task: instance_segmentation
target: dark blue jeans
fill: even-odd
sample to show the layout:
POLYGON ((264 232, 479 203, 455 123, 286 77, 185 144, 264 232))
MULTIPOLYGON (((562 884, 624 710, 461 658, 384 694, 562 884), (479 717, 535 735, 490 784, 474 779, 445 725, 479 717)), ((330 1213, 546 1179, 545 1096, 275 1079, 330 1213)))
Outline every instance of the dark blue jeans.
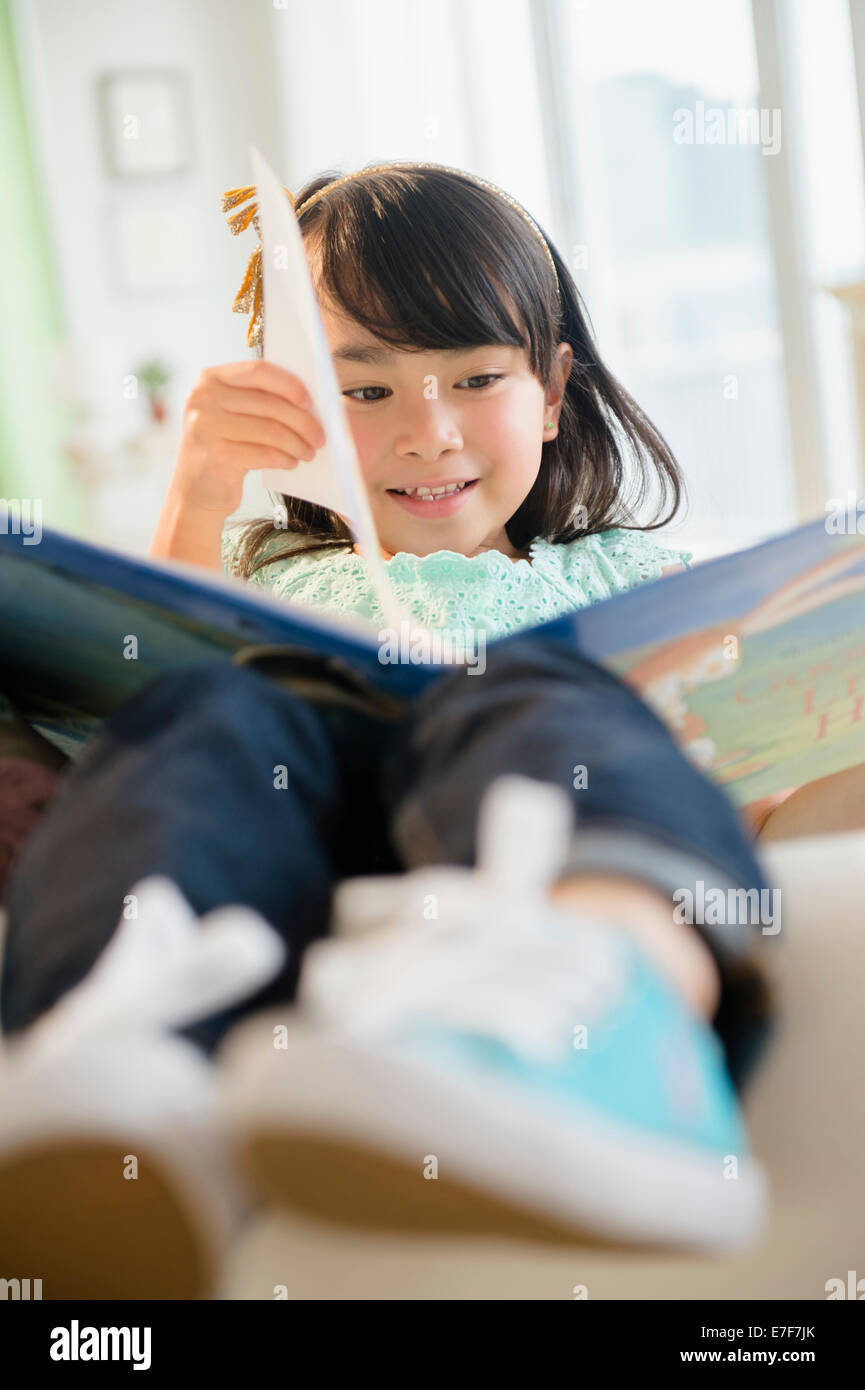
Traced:
MULTIPOLYGON (((90 970, 120 921, 124 897, 136 880, 154 872, 172 877, 199 915, 227 903, 248 903, 275 926, 289 945, 288 962, 278 978, 245 1003, 183 1031, 209 1052, 239 1016, 294 997, 304 946, 328 931, 334 883, 345 877, 439 863, 473 864, 477 813, 485 789, 501 773, 511 772, 558 784, 570 792, 577 815, 567 871, 613 873, 651 883, 672 896, 677 891, 769 887, 732 803, 679 752, 665 727, 627 685, 544 629, 489 646, 483 674, 447 668, 410 702, 396 723, 308 701, 259 672, 215 661, 190 666, 153 682, 108 719, 70 771, 14 864, 6 897, 8 914, 0 1018, 7 1034, 26 1028, 90 970), (587 785, 575 787, 574 768, 587 769, 587 785), (275 768, 287 769, 283 787, 275 787, 275 768)), ((769 1036, 771 1017, 759 926, 698 926, 721 970, 722 996, 715 1023, 734 1083, 740 1090, 769 1036)))

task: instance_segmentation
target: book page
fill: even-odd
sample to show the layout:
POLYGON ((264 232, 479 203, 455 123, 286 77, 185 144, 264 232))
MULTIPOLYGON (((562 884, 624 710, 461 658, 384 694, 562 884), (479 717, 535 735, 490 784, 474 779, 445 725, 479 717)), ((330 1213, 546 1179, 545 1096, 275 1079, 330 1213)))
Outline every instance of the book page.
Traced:
POLYGON ((381 550, 320 313, 296 215, 272 169, 254 147, 250 147, 257 193, 261 234, 264 314, 264 357, 300 377, 312 397, 314 409, 325 430, 326 442, 312 460, 300 460, 294 469, 262 470, 261 477, 265 488, 314 503, 341 514, 355 533, 387 621, 396 627, 405 615, 395 601, 384 567, 381 550))
MULTIPOLYGON (((683 631, 672 639, 656 637, 632 646, 626 637, 621 650, 604 658, 607 665, 634 687, 671 729, 684 752, 742 806, 865 761, 865 535, 829 533, 820 521, 754 548, 647 586, 647 595, 623 606, 632 609, 654 599, 653 615, 637 614, 623 624, 617 637, 632 636, 639 621, 645 634, 676 623, 676 593, 687 600, 683 631)), ((613 609, 608 618, 608 634, 617 627, 613 609)))

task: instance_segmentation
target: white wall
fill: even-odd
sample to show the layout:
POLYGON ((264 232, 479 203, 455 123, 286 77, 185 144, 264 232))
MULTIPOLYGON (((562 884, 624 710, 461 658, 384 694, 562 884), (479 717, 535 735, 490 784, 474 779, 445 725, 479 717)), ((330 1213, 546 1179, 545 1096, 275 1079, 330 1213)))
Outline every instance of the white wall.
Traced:
POLYGON ((427 160, 466 168, 501 185, 526 205, 555 239, 561 230, 552 224, 552 210, 527 0, 333 0, 274 0, 271 19, 282 128, 285 136, 286 178, 295 186, 328 168, 350 172, 372 161, 427 160))
POLYGON ((278 169, 281 161, 268 6, 236 0, 22 0, 15 13, 27 95, 45 189, 71 351, 62 384, 69 390, 84 392, 90 404, 93 438, 122 457, 122 442, 139 429, 146 416, 145 402, 124 399, 123 379, 144 356, 159 355, 176 370, 170 393, 170 424, 156 450, 160 457, 147 480, 116 489, 92 519, 90 534, 109 542, 145 549, 171 467, 183 403, 202 366, 248 357, 245 316, 231 313, 231 304, 256 238, 252 230, 235 239, 230 235, 219 206, 223 190, 252 179, 247 147, 252 141, 278 169), (113 179, 104 168, 97 96, 97 79, 112 71, 173 68, 187 77, 191 102, 193 165, 189 173, 137 181, 113 179), (132 293, 118 281, 114 219, 157 202, 188 207, 188 234, 176 250, 184 269, 183 289, 132 293))

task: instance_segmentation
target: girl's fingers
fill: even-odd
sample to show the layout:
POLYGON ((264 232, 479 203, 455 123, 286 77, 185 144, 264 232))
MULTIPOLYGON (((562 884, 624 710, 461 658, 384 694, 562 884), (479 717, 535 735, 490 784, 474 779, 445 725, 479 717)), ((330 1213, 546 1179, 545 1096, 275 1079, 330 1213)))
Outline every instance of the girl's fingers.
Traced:
POLYGON ((262 359, 255 360, 217 365, 202 371, 189 398, 189 407, 210 410, 213 406, 226 411, 274 416, 301 435, 316 449, 325 442, 323 429, 312 413, 312 401, 299 376, 262 359), (241 398, 236 404, 233 397, 241 398))
POLYGON ((324 431, 316 417, 308 410, 288 402, 286 398, 271 392, 237 386, 227 390, 223 388, 214 399, 221 409, 231 413, 264 417, 275 419, 304 438, 313 449, 321 448, 325 441, 324 431))
POLYGON ((248 445, 255 445, 279 451, 284 455, 290 455, 294 463, 301 459, 310 460, 315 456, 316 448, 295 430, 288 427, 279 421, 263 416, 240 414, 222 410, 214 412, 207 418, 206 437, 210 440, 226 441, 248 445))
POLYGON ((244 387, 276 394, 295 406, 308 409, 312 406, 311 398, 303 383, 297 375, 263 359, 254 359, 246 361, 223 364, 204 369, 197 384, 204 384, 211 380, 227 385, 244 387))
POLYGON ((238 474, 245 476, 246 473, 263 469, 294 469, 299 461, 296 456, 287 454, 280 450, 263 444, 235 443, 224 441, 223 451, 231 468, 236 464, 238 474))

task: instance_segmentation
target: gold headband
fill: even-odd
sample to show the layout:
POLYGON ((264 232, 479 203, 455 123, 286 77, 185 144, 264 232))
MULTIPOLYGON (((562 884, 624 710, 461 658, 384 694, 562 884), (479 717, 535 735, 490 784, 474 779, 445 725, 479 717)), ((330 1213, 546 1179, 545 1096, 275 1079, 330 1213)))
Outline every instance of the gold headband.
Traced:
MULTIPOLYGON (((258 205, 255 199, 256 189, 253 185, 228 190, 222 197, 222 212, 233 212, 227 220, 232 234, 237 235, 252 223, 259 236, 259 243, 250 256, 244 278, 232 305, 233 312, 250 312, 247 340, 249 346, 259 346, 263 340, 263 328, 261 228, 258 219, 258 205)), ((370 166, 339 178, 326 185, 298 206, 290 190, 283 188, 297 217, 332 190, 363 175, 399 169, 435 169, 460 175, 494 192, 501 197, 522 216, 539 239, 555 279, 557 294, 561 297, 556 266, 546 240, 536 222, 519 203, 497 185, 465 170, 435 163, 417 162, 399 162, 370 166)))

